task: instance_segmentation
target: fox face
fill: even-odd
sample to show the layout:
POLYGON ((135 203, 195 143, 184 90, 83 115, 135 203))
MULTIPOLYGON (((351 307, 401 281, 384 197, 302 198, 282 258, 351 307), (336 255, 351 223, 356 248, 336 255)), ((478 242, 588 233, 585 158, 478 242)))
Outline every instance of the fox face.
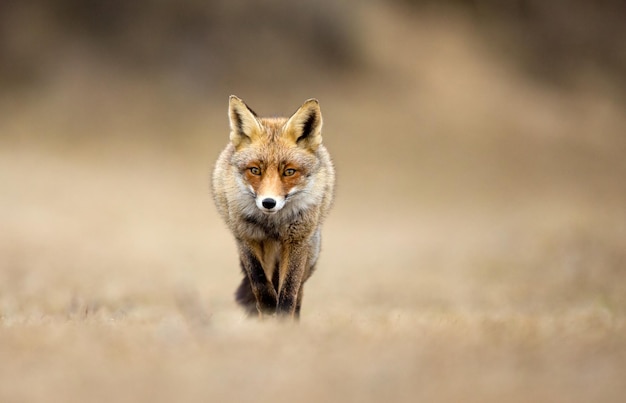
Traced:
POLYGON ((229 112, 231 130, 230 139, 235 149, 231 163, 238 171, 239 187, 253 198, 255 207, 264 214, 269 215, 275 214, 284 209, 286 205, 291 204, 301 207, 310 197, 303 197, 314 184, 312 173, 316 170, 319 160, 314 154, 321 143, 321 133, 322 119, 318 102, 310 99, 288 119, 282 118, 259 118, 239 97, 230 97, 229 112))
POLYGON ((284 207, 287 200, 300 192, 303 188, 304 179, 303 174, 304 167, 293 161, 266 161, 259 159, 250 161, 246 166, 244 173, 244 178, 248 185, 249 189, 255 197, 255 205, 264 213, 269 214, 273 214, 279 211, 284 207))

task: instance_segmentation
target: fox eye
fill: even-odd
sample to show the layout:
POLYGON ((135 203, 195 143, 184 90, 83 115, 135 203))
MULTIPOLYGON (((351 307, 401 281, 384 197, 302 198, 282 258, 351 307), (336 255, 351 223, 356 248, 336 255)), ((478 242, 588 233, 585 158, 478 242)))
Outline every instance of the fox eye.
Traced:
POLYGON ((296 172, 296 170, 291 168, 287 169, 286 169, 283 174, 285 176, 291 176, 295 174, 296 172))
POLYGON ((261 171, 259 167, 253 166, 254 167, 250 167, 249 169, 252 174, 256 176, 261 175, 261 171))

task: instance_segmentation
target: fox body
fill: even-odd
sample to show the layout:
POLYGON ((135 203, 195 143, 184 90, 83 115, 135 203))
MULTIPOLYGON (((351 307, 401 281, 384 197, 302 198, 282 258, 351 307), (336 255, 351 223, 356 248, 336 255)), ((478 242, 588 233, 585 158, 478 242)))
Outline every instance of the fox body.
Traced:
POLYGON ((236 300, 250 314, 299 317, 303 292, 303 285, 313 272, 320 252, 321 225, 330 208, 333 198, 335 175, 330 157, 321 140, 322 116, 317 99, 308 100, 289 118, 260 118, 239 98, 231 96, 229 102, 230 142, 219 156, 213 172, 212 183, 213 195, 218 211, 236 238, 244 278, 236 292, 236 300))

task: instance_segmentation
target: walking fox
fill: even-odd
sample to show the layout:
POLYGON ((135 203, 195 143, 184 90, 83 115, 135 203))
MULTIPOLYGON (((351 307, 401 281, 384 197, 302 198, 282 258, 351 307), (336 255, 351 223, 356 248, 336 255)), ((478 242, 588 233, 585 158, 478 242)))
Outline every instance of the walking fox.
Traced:
POLYGON ((289 118, 261 118, 240 99, 233 95, 229 99, 230 142, 219 156, 213 172, 212 183, 213 196, 218 210, 235 237, 244 277, 235 295, 237 301, 249 314, 286 316, 299 318, 303 294, 303 285, 313 272, 320 252, 321 225, 329 210, 333 199, 335 176, 334 168, 328 152, 322 143, 322 117, 318 101, 310 98, 289 118))

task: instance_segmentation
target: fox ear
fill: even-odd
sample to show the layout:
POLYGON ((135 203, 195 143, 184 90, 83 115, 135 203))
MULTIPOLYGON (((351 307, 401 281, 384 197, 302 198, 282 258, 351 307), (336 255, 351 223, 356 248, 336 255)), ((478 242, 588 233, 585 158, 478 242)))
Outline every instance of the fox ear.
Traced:
POLYGON ((242 143, 249 142, 262 130, 258 121, 256 113, 251 109, 239 98, 233 95, 231 95, 229 99, 229 115, 231 132, 230 133, 230 139, 235 147, 239 147, 242 143))
POLYGON ((299 146, 305 148, 315 151, 322 141, 321 131, 323 123, 319 103, 316 99, 309 99, 291 116, 285 125, 283 131, 284 136, 299 146))

